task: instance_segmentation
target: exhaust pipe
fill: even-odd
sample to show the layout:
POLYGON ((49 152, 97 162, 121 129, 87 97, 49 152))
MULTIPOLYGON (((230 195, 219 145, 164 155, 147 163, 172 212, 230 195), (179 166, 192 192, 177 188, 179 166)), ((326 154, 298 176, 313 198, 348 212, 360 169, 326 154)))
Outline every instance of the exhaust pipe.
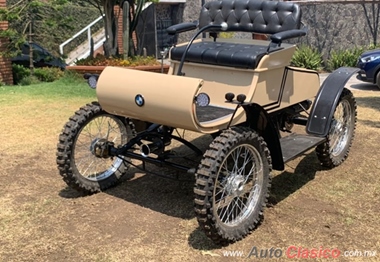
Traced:
POLYGON ((158 150, 163 148, 163 144, 161 140, 157 140, 152 143, 148 144, 142 144, 140 148, 140 154, 144 157, 148 157, 148 155, 157 151, 158 150))

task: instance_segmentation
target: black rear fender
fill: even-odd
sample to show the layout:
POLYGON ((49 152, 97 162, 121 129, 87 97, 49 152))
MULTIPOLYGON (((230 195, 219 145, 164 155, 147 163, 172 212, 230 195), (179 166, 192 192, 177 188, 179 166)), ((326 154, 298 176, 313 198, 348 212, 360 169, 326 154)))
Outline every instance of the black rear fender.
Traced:
POLYGON ((360 70, 357 68, 340 67, 329 75, 325 80, 322 85, 316 97, 306 126, 306 130, 309 134, 323 137, 327 136, 335 109, 339 100, 339 98, 345 85, 354 73, 358 72, 360 70))

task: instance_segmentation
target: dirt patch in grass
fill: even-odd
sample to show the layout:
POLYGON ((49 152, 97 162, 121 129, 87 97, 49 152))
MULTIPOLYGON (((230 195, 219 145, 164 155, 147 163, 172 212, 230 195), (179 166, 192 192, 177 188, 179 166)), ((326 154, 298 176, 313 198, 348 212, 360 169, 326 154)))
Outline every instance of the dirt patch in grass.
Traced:
MULTIPOLYGON (((121 184, 105 192, 89 196, 84 196, 67 187, 58 174, 55 162, 55 153, 58 134, 70 115, 88 100, 83 99, 59 101, 25 100, 3 105, 0 114, 3 123, 0 165, 0 261, 223 261, 238 260, 223 255, 228 251, 242 251, 245 258, 254 246, 258 249, 277 248, 282 250, 284 261, 286 249, 290 246, 309 248, 336 248, 342 251, 380 251, 380 240, 378 232, 380 225, 380 167, 378 150, 380 143, 380 92, 354 91, 358 104, 358 122, 356 136, 348 159, 344 164, 332 170, 327 170, 320 167, 313 150, 289 163, 283 172, 275 172, 269 205, 265 211, 263 223, 245 239, 226 247, 215 246, 198 227, 193 210, 193 177, 181 173, 181 178, 190 179, 184 182, 173 181, 146 174, 134 168, 130 169, 131 179, 124 178, 121 184)), ((208 145, 210 137, 192 133, 186 134, 199 145, 208 145)), ((380 254, 374 257, 357 257, 355 261, 378 261, 380 254)), ((341 256, 338 261, 349 261, 353 258, 341 256)), ((155 171, 161 171, 153 166, 155 171)))

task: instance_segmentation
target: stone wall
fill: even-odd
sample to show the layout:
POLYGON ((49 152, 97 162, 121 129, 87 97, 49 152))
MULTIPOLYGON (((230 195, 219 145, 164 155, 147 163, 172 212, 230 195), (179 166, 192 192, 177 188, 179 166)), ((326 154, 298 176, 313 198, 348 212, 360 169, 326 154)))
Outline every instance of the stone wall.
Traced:
MULTIPOLYGON (((13 83, 12 69, 11 62, 10 58, 0 57, 0 82, 12 85, 13 83)), ((9 42, 8 39, 4 38, 0 38, 0 52, 2 52, 6 50, 6 46, 9 42)), ((6 30, 8 27, 8 22, 6 21, 1 21, 0 24, 0 30, 6 30)), ((0 8, 5 8, 6 6, 6 0, 0 0, 0 8)))
MULTIPOLYGON (((186 4, 182 4, 183 8, 183 14, 181 23, 182 22, 191 22, 199 19, 199 16, 201 8, 201 1, 203 0, 186 0, 186 4)), ((187 41, 191 38, 194 33, 193 31, 189 31, 191 32, 187 32, 179 34, 178 38, 178 42, 182 42, 187 41)))
MULTIPOLYGON (((380 8, 380 0, 370 1, 349 0, 343 1, 292 1, 299 4, 303 14, 302 19, 303 23, 309 28, 308 35, 292 42, 297 43, 305 43, 313 46, 323 53, 324 57, 328 57, 331 50, 367 45, 374 42, 373 37, 369 28, 363 6, 363 2, 368 12, 367 16, 372 20, 372 2, 376 8, 380 8)), ((196 20, 198 19, 201 7, 201 0, 188 0, 184 6, 183 17, 182 21, 185 22, 196 20)), ((179 41, 185 41, 189 39, 193 32, 181 34, 179 41)), ((251 36, 246 34, 243 38, 250 38, 251 36)), ((235 36, 241 38, 241 33, 235 36)))
MULTIPOLYGON (((331 50, 344 49, 368 45, 374 42, 374 38, 366 19, 372 20, 373 9, 372 4, 374 2, 375 10, 380 8, 380 1, 373 1, 371 4, 366 1, 310 1, 299 1, 303 15, 302 20, 309 30, 307 36, 299 39, 298 43, 303 43, 315 47, 323 54, 325 58, 329 56, 331 50), (364 7, 367 11, 367 15, 365 14, 364 7)), ((378 37, 375 38, 378 42, 378 37)), ((375 11, 375 17, 377 16, 375 11)))
POLYGON ((155 5, 156 13, 156 19, 159 20, 170 20, 172 19, 171 14, 171 5, 169 4, 157 4, 155 5))

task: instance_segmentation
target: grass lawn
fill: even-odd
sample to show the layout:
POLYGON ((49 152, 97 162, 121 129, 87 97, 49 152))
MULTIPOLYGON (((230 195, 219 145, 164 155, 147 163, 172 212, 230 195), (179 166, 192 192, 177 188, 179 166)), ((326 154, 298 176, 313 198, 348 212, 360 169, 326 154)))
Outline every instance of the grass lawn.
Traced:
POLYGON ((53 141, 46 138, 51 137, 52 131, 57 135, 60 131, 65 121, 82 105, 91 101, 96 100, 95 90, 91 89, 84 80, 72 77, 67 77, 51 83, 44 83, 28 86, 4 86, 0 87, 0 98, 1 118, 6 123, 3 127, 3 136, 4 142, 2 146, 4 150, 10 153, 20 153, 24 152, 26 148, 30 150, 39 148, 42 149, 50 146, 53 141), (21 139, 22 143, 14 143, 17 139, 21 139), (51 129, 54 125, 54 130, 51 129))
MULTIPOLYGON (((380 91, 353 91, 358 103, 358 118, 356 135, 348 160, 332 171, 321 168, 313 150, 287 164, 285 171, 274 173, 269 206, 265 211, 263 223, 245 239, 225 247, 215 246, 199 228, 193 210, 193 182, 182 182, 167 180, 131 169, 135 177, 130 180, 123 179, 122 183, 116 187, 95 195, 83 196, 67 187, 60 177, 55 162, 55 155, 58 136, 65 122, 81 106, 96 99, 95 91, 90 89, 84 81, 67 78, 55 82, 28 86, 0 87, 0 118, 2 122, 0 152, 0 261, 174 261, 258 261, 254 255, 248 258, 225 256, 230 252, 247 257, 252 250, 281 249, 282 257, 276 261, 286 261, 286 250, 291 246, 309 249, 339 249, 342 255, 336 261, 380 261, 380 255, 380 171, 379 153, 380 137, 380 91), (374 256, 344 257, 344 251, 371 252, 374 256)), ((206 147, 211 138, 188 132, 186 137, 206 147)))

